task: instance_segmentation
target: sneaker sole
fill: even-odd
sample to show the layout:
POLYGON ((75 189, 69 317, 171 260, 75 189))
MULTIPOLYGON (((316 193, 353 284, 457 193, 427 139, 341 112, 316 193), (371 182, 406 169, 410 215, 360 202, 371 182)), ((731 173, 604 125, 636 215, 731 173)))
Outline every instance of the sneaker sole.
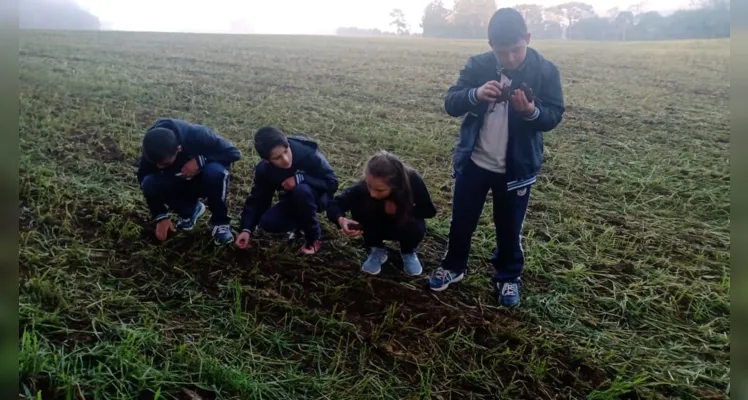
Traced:
POLYGON ((196 224, 198 219, 205 213, 206 209, 206 208, 203 204, 202 206, 197 214, 194 218, 195 222, 192 226, 179 228, 180 230, 187 231, 192 231, 194 228, 196 224))
POLYGON ((461 274, 457 277, 441 287, 438 288, 430 287, 431 290, 439 292, 445 290, 450 284, 459 282, 464 279, 464 274, 465 273, 461 274))
MULTIPOLYGON (((381 269, 381 266, 379 270, 375 272, 371 272, 362 268, 361 271, 371 275, 377 275, 381 273, 382 267, 381 269)), ((385 255, 380 263, 383 264, 387 261, 388 257, 388 256, 385 255)))

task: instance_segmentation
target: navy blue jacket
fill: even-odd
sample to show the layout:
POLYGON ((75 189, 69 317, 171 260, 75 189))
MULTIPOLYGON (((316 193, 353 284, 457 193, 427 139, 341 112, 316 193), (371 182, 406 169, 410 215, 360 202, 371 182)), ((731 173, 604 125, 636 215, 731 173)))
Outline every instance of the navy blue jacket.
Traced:
POLYGON ((281 200, 289 194, 282 187, 283 181, 290 177, 295 177, 297 184, 305 183, 313 188, 317 194, 318 210, 325 210, 328 202, 339 188, 338 178, 329 163, 319 149, 317 143, 303 137, 289 137, 288 141, 292 156, 292 166, 287 169, 279 168, 267 161, 263 160, 256 165, 252 189, 246 199, 241 218, 241 231, 250 231, 254 230, 263 214, 270 208, 274 196, 277 191, 281 200))
MULTIPOLYGON (((514 190, 534 183, 543 161, 543 133, 553 130, 561 121, 565 108, 559 71, 553 63, 547 60, 534 49, 528 48, 526 59, 516 71, 511 71, 512 79, 511 90, 517 89, 524 82, 532 89, 535 96, 536 116, 525 118, 509 106, 509 134, 506 157, 507 190, 514 190)), ((480 132, 489 103, 478 101, 476 97, 476 90, 487 82, 500 79, 498 63, 492 51, 469 57, 455 84, 449 89, 445 99, 445 110, 451 117, 463 117, 458 141, 454 149, 453 160, 453 176, 457 176, 470 158, 480 132)))
POLYGON ((160 169, 143 155, 141 156, 137 173, 138 183, 142 184, 143 179, 150 174, 159 173, 176 174, 180 172, 185 163, 193 158, 197 159, 199 165, 202 169, 207 162, 218 162, 229 168, 232 163, 241 159, 241 152, 230 142, 205 126, 191 123, 181 120, 169 118, 160 118, 148 130, 156 128, 166 128, 174 132, 178 142, 182 149, 174 163, 166 168, 160 169))

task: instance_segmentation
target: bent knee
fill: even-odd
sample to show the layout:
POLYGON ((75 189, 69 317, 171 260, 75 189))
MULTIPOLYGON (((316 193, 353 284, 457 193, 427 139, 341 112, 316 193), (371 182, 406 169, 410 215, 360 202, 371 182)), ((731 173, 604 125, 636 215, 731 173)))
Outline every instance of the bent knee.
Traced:
POLYGON ((152 174, 146 176, 143 180, 140 185, 142 192, 147 196, 152 196, 164 192, 168 189, 165 184, 163 177, 158 174, 152 174))
POLYGON ((418 235, 425 236, 426 230, 426 222, 422 219, 414 219, 410 221, 404 229, 407 232, 412 235, 418 235))
POLYGON ((210 183, 221 184, 224 180, 228 179, 229 171, 219 163, 208 163, 204 168, 202 172, 203 177, 206 181, 210 183))
POLYGON ((307 201, 311 199, 311 200, 315 200, 315 193, 313 188, 307 184, 301 183, 296 186, 291 192, 292 198, 299 200, 307 201))

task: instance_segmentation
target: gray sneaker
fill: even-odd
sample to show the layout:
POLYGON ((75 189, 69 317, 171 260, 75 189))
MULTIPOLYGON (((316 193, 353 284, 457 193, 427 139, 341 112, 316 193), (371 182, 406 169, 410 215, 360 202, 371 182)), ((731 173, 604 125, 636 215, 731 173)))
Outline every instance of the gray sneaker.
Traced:
POLYGON ((386 249, 380 248, 372 248, 369 256, 362 266, 362 271, 373 275, 377 275, 381 272, 381 268, 383 264, 388 258, 387 254, 386 249))
POLYGON ((418 258, 416 253, 414 252, 412 253, 401 253, 402 258, 405 272, 411 276, 416 276, 422 274, 423 271, 421 263, 418 258))

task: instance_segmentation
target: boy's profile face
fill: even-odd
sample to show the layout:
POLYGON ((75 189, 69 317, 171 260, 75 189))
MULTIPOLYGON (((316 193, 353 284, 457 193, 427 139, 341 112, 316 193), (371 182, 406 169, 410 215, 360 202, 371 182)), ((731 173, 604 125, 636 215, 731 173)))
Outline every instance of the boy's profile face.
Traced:
POLYGON ((507 45, 505 44, 490 44, 493 52, 500 65, 510 70, 516 70, 524 61, 526 56, 527 48, 530 42, 530 34, 528 33, 526 37, 519 40, 512 44, 507 45))
POLYGON ((268 162, 275 166, 279 168, 286 169, 291 168, 292 164, 293 158, 290 146, 276 146, 271 152, 269 156, 268 162))
POLYGON ((172 155, 161 161, 156 163, 157 168, 162 169, 168 168, 168 167, 174 163, 177 157, 177 156, 182 149, 180 144, 180 146, 177 146, 176 152, 172 155))

